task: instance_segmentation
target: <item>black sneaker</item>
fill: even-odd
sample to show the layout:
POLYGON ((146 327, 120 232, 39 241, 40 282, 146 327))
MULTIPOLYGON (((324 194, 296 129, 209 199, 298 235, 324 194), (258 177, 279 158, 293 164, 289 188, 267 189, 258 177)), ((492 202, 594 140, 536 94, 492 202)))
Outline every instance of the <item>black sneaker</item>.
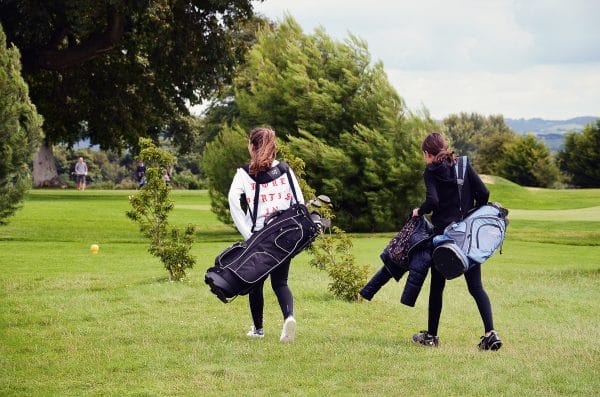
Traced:
POLYGON ((500 349, 503 344, 496 331, 491 331, 489 336, 482 336, 480 342, 478 346, 480 350, 490 350, 495 351, 500 349))
POLYGON ((439 337, 430 334, 426 331, 422 331, 418 334, 414 334, 411 340, 415 343, 430 347, 438 347, 439 343, 439 337))

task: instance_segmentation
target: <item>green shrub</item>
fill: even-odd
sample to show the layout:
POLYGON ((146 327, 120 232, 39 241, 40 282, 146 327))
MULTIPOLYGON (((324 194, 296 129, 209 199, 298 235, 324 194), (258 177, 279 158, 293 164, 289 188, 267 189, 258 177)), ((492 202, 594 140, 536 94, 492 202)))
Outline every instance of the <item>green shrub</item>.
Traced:
POLYGON ((366 283, 369 269, 369 265, 359 265, 355 263, 355 259, 352 253, 352 242, 346 233, 342 230, 334 226, 331 233, 321 234, 311 246, 312 259, 310 261, 311 265, 327 272, 332 281, 329 284, 329 289, 335 297, 348 301, 359 301, 359 291, 366 283))
POLYGON ((150 240, 149 252, 160 258, 168 272, 171 281, 179 281, 185 278, 187 268, 192 268, 195 263, 195 259, 190 253, 194 237, 195 228, 189 224, 183 232, 168 224, 168 214, 174 207, 174 203, 170 198, 171 188, 165 182, 162 177, 165 173, 168 166, 174 163, 175 159, 170 153, 155 146, 150 139, 140 138, 140 144, 141 150, 139 158, 147 165, 146 177, 147 183, 135 194, 128 198, 133 209, 127 212, 128 217, 139 224, 141 233, 150 240))
POLYGON ((199 189, 204 189, 205 185, 204 181, 198 175, 194 174, 189 170, 183 170, 182 172, 178 172, 172 175, 171 180, 173 185, 178 188, 194 190, 199 189))

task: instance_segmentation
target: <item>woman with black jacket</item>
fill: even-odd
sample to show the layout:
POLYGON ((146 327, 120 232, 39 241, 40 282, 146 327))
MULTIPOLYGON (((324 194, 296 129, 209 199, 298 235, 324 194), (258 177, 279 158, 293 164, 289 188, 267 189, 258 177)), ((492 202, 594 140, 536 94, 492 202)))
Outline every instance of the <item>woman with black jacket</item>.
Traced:
MULTIPOLYGON (((413 210, 413 216, 419 216, 429 213, 433 213, 431 217, 434 228, 434 235, 442 234, 444 230, 450 223, 462 220, 472 208, 486 204, 489 197, 489 192, 474 169, 468 163, 461 192, 459 193, 456 174, 454 168, 456 159, 453 153, 449 151, 447 142, 440 133, 435 132, 428 135, 423 141, 422 148, 425 161, 427 165, 424 174, 424 178, 426 189, 426 198, 419 208, 413 210)), ((479 348, 483 350, 497 350, 502 346, 502 342, 494 329, 491 305, 489 298, 483 287, 481 279, 481 265, 475 265, 464 274, 469 291, 476 303, 483 321, 485 335, 480 338, 479 348)), ((442 308, 443 292, 446 279, 432 265, 428 318, 428 330, 412 336, 414 342, 426 346, 435 346, 439 345, 438 328, 442 308)))

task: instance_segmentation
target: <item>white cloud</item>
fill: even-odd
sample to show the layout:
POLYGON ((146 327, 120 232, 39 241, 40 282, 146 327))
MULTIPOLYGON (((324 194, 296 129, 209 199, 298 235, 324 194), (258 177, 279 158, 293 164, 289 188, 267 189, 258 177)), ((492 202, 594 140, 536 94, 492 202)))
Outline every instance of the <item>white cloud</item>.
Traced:
POLYGON ((509 118, 529 118, 538 117, 550 119, 566 119, 578 116, 594 116, 600 113, 598 98, 600 98, 600 64, 571 66, 539 65, 513 73, 481 72, 468 73, 437 71, 405 71, 394 69, 387 71, 390 82, 394 85, 409 107, 414 110, 419 109, 424 105, 431 113, 434 118, 440 119, 452 113, 467 112, 474 112, 486 115, 501 114, 509 118))
POLYGON ((600 25, 597 20, 600 13, 600 1, 594 0, 572 0, 567 2, 560 0, 519 0, 515 8, 515 15, 518 23, 521 28, 531 33, 534 40, 534 46, 532 50, 534 59, 540 62, 553 63, 575 63, 600 62, 600 25))
POLYGON ((600 111, 600 25, 597 21, 600 10, 599 0, 468 0, 374 1, 367 3, 355 0, 266 0, 255 8, 272 19, 281 19, 287 11, 300 23, 307 34, 319 26, 323 26, 328 34, 340 40, 346 39, 350 32, 367 41, 373 61, 382 60, 392 83, 411 109, 420 108, 422 103, 436 118, 462 111, 504 115, 511 118, 525 117, 566 118, 581 115, 598 115, 600 111))

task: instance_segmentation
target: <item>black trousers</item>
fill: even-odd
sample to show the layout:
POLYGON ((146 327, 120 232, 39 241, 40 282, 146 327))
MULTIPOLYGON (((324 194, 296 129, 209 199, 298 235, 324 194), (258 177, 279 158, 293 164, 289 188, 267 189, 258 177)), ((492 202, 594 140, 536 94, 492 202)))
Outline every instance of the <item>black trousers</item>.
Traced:
MULTIPOLYGON (((491 305, 489 298, 483 287, 481 277, 481 265, 476 265, 467 271, 464 275, 469 292, 473 297, 476 303, 484 325, 485 333, 494 329, 491 305)), ((446 280, 432 265, 431 270, 431 283, 429 300, 428 323, 428 334, 437 335, 443 300, 443 292, 446 280)))
MULTIPOLYGON (((287 283, 290 265, 290 259, 277 267, 274 271, 270 273, 271 285, 279 303, 284 319, 293 315, 293 297, 287 283)), ((263 289, 265 280, 263 279, 255 286, 249 294, 249 304, 254 325, 256 329, 263 329, 263 316, 264 300, 263 289)))

